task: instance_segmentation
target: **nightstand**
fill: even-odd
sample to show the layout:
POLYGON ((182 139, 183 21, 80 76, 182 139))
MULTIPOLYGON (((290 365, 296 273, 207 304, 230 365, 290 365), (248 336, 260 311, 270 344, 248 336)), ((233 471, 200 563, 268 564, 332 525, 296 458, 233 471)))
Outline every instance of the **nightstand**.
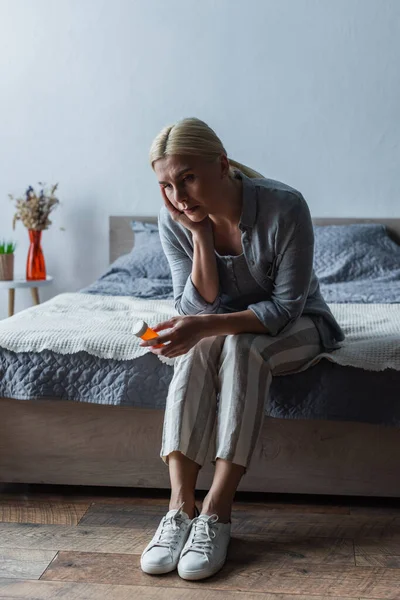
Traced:
POLYGON ((53 280, 53 276, 47 276, 45 280, 32 280, 16 279, 9 281, 0 281, 0 290, 4 289, 8 289, 9 294, 9 298, 8 311, 9 317, 14 314, 15 296, 15 288, 30 288, 32 296, 33 302, 36 306, 40 303, 39 294, 38 288, 46 286, 50 284, 53 280))

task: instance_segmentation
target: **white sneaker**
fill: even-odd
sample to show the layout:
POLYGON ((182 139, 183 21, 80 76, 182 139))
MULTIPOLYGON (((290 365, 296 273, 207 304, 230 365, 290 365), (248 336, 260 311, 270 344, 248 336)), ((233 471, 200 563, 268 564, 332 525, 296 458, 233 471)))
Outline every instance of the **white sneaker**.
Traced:
MULTIPOLYGON (((171 509, 162 519, 152 539, 143 551, 141 555, 141 567, 143 571, 149 574, 160 574, 170 572, 176 568, 179 558, 180 553, 186 541, 190 531, 190 527, 193 520, 182 510, 184 503, 177 509, 171 509)), ((195 515, 200 513, 195 505, 195 515)))
POLYGON ((181 552, 178 564, 178 573, 181 578, 189 580, 196 580, 205 578, 211 576, 221 569, 225 562, 230 539, 231 523, 215 523, 218 519, 218 514, 208 515, 202 514, 192 520, 189 536, 181 552))

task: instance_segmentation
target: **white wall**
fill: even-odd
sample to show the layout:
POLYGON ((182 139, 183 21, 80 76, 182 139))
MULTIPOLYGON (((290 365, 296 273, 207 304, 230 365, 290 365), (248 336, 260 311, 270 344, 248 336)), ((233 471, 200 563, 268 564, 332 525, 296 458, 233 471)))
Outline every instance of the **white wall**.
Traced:
MULTIPOLYGON (((52 228, 42 234, 48 271, 55 276, 55 285, 41 293, 44 299, 63 291, 75 291, 94 280, 107 267, 109 214, 157 215, 161 202, 155 177, 148 163, 148 148, 161 127, 185 116, 196 116, 208 122, 222 139, 230 156, 301 190, 315 216, 400 217, 400 82, 398 69, 400 54, 400 0, 0 0, 0 188, 1 210, 0 237, 13 236, 18 240, 17 273, 24 273, 28 234, 20 222, 14 235, 11 228, 13 207, 7 193, 19 194, 39 181, 59 182, 59 196, 64 204, 55 211, 52 228)), ((31 305, 28 291, 17 291, 16 310, 31 305)), ((0 318, 6 317, 6 294, 0 300, 0 318)))

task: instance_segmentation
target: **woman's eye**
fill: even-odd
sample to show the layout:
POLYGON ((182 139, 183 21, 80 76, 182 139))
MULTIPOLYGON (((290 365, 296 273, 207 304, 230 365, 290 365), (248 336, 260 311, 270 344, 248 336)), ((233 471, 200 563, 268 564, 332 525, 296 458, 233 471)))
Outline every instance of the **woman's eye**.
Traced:
MULTIPOLYGON (((192 174, 186 176, 181 180, 184 182, 188 181, 190 182, 194 180, 195 178, 196 177, 192 174)), ((162 186, 164 189, 171 188, 171 184, 165 184, 162 186)))

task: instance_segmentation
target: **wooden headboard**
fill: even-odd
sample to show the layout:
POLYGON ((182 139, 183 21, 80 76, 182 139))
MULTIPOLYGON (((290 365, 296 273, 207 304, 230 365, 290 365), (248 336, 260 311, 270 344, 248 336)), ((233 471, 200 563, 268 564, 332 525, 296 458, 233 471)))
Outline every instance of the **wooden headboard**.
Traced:
MULTIPOLYGON (((109 216, 109 253, 110 263, 123 254, 127 253, 134 247, 134 233, 131 228, 130 221, 135 220, 144 222, 157 223, 157 216, 109 216)), ((387 226, 390 236, 400 245, 400 218, 363 218, 313 218, 314 225, 338 225, 356 223, 381 223, 387 226)))

